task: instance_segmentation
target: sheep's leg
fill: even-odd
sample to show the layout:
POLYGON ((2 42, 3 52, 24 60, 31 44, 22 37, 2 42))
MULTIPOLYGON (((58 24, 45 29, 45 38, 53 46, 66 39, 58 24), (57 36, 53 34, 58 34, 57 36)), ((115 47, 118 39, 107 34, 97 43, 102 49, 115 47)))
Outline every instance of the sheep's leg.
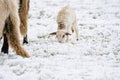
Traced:
MULTIPOLYGON (((2 52, 6 54, 8 54, 9 50, 8 52, 9 48, 8 39, 5 33, 3 35, 3 45, 1 49, 1 53, 2 52)), ((4 30, 5 32, 8 31, 7 29, 9 26, 7 22, 8 20, 7 21, 6 19, 5 23, 4 27, 5 26, 4 30)))
POLYGON ((23 37, 23 44, 28 44, 27 34, 28 30, 28 18, 29 6, 29 2, 30 4, 29 0, 20 0, 20 7, 19 11, 20 23, 20 31, 23 37))
POLYGON ((23 38, 23 44, 28 44, 28 40, 27 35, 23 38))
MULTIPOLYGON (((7 32, 6 30, 6 36, 8 39, 8 43, 10 44, 14 51, 16 51, 16 54, 20 55, 24 57, 30 57, 28 53, 26 51, 22 46, 20 43, 19 37, 19 33, 18 29, 19 31, 18 27, 19 29, 19 24, 20 20, 19 22, 19 17, 17 12, 14 12, 10 14, 8 19, 10 20, 8 20, 9 22, 8 21, 9 27, 7 32)), ((13 11, 14 11, 14 10, 13 9, 13 11)))
POLYGON ((2 52, 6 54, 8 54, 9 47, 8 40, 6 36, 6 34, 2 35, 5 36, 3 38, 4 40, 3 45, 1 49, 1 53, 2 52))

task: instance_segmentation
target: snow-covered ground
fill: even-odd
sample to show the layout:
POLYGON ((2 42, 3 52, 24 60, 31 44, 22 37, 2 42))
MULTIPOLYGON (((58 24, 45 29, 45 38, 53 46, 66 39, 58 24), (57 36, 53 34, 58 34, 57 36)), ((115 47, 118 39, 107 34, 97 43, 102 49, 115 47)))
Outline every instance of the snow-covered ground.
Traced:
MULTIPOLYGON (((0 53, 0 80, 120 80, 120 0, 31 0, 30 6, 29 19, 29 30, 28 34, 29 40, 29 44, 24 46, 31 56, 29 59, 23 58, 15 54, 11 48, 8 56, 2 53, 0 53), (48 37, 50 32, 56 31, 57 27, 56 21, 56 17, 59 10, 63 7, 69 4, 70 4, 76 12, 77 18, 77 26, 79 30, 79 41, 75 41, 74 33, 70 38, 70 39, 69 43, 66 43, 62 44, 58 43, 55 37, 55 36, 48 37)), ((2 41, 0 41, 0 48, 2 44, 2 41)))

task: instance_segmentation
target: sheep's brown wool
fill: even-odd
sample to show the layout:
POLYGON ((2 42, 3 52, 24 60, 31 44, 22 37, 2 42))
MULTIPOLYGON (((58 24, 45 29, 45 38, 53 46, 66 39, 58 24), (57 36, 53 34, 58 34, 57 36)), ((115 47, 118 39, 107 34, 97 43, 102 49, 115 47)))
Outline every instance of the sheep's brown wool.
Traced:
MULTIPOLYGON (((0 0, 0 37, 2 37, 4 33, 5 36, 3 36, 7 39, 5 40, 8 40, 8 44, 7 45, 10 44, 11 46, 17 54, 22 56, 25 57, 29 57, 29 55, 24 49, 20 43, 19 36, 20 32, 19 28, 20 24, 20 20, 18 11, 19 9, 19 0, 13 1, 15 0, 0 0)), ((5 46, 4 44, 1 51, 3 52, 6 52, 6 43, 5 46)), ((27 0, 22 0, 25 1, 27 0)))

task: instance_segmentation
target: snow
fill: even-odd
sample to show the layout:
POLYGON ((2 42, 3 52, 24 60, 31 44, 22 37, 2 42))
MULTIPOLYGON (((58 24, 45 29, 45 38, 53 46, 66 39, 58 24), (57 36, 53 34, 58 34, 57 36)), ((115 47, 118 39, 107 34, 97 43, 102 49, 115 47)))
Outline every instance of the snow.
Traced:
MULTIPOLYGON (((27 59, 22 57, 15 54, 11 48, 8 56, 2 53, 0 53, 0 80, 119 80, 120 78, 120 23, 120 0, 31 0, 30 6, 29 19, 29 32, 28 30, 29 44, 27 45, 23 45, 26 50, 28 51, 31 56, 31 57, 27 59), (55 36, 48 37, 50 32, 56 31, 57 27, 56 21, 56 17, 59 10, 63 7, 69 4, 70 4, 76 12, 77 18, 77 26, 79 30, 79 41, 75 41, 75 34, 74 34, 70 37, 70 41, 67 43, 60 44, 55 37, 55 36)), ((2 45, 2 41, 0 41, 0 48, 2 45)))

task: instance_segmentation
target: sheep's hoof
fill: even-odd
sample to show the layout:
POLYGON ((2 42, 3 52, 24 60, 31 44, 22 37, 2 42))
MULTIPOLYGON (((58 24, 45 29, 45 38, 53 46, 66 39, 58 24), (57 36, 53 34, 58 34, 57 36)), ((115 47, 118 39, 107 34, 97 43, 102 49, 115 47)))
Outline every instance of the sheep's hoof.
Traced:
POLYGON ((23 44, 28 44, 28 41, 27 40, 23 40, 23 44))
POLYGON ((6 45, 3 45, 1 49, 1 53, 2 52, 6 54, 8 54, 9 47, 7 43, 6 45))
POLYGON ((8 54, 9 47, 8 40, 5 34, 4 35, 4 40, 3 45, 1 49, 1 53, 2 52, 6 54, 8 54))
POLYGON ((28 40, 27 37, 28 36, 24 37, 23 42, 23 44, 28 44, 28 40))
POLYGON ((1 52, 5 54, 8 54, 8 47, 2 47, 1 52))

